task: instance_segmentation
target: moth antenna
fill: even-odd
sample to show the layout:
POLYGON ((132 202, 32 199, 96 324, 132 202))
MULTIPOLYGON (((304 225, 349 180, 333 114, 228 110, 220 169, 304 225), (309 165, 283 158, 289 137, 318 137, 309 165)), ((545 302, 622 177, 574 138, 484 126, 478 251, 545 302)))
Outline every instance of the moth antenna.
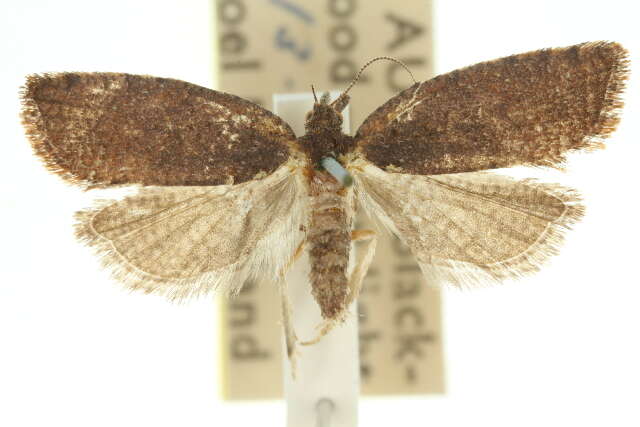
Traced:
POLYGON ((314 84, 311 84, 311 88, 316 105, 318 102, 318 100, 316 94, 315 89, 313 85, 314 84))
POLYGON ((362 73, 368 66, 377 61, 382 60, 386 60, 397 63, 401 66, 407 71, 411 78, 414 84, 417 83, 412 73, 406 64, 399 60, 391 57, 385 56, 380 56, 374 58, 370 60, 362 66, 354 78, 349 85, 335 101, 331 105, 335 104, 339 100, 345 97, 350 90, 356 83, 359 79, 362 73))

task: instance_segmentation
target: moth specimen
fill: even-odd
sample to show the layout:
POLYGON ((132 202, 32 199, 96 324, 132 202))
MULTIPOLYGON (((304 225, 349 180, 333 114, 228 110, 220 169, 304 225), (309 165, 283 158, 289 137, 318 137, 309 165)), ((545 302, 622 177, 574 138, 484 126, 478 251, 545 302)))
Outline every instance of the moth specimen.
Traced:
MULTIPOLYGON (((564 230, 581 217, 583 209, 576 192, 563 186, 515 180, 486 170, 522 165, 561 168, 570 151, 597 149, 616 126, 628 67, 625 48, 614 42, 592 42, 564 48, 546 49, 477 64, 410 86, 373 112, 352 136, 341 133, 342 111, 349 101, 350 86, 332 103, 324 94, 307 115, 304 136, 297 138, 285 122, 261 107, 238 97, 172 79, 113 73, 62 73, 29 76, 22 93, 24 124, 35 152, 49 169, 74 184, 89 188, 134 186, 137 192, 119 200, 105 201, 77 214, 77 236, 96 250, 116 278, 130 288, 181 299, 219 290, 234 294, 249 276, 270 277, 282 286, 286 270, 304 250, 309 253, 311 290, 326 321, 320 336, 345 317, 349 304, 356 298, 375 248, 375 232, 351 229, 356 205, 392 231, 410 248, 424 272, 460 287, 534 272, 558 247, 564 230), (351 241, 368 239, 368 246, 348 270, 351 241), (344 168, 343 176, 327 171, 344 168)), ((284 313, 290 353, 295 342, 285 298, 284 313)))

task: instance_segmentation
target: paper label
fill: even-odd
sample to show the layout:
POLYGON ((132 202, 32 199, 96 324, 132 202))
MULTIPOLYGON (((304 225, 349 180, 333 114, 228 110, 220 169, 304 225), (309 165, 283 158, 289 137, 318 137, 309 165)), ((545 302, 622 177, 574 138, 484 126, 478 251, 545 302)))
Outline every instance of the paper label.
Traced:
MULTIPOLYGON (((247 0, 217 0, 216 5, 216 26, 218 70, 218 89, 243 97, 270 109, 273 93, 308 92, 312 83, 318 92, 344 88, 367 61, 376 56, 391 56, 407 64, 418 81, 432 77, 431 2, 421 0, 364 2, 353 0, 332 0, 312 2, 277 0, 255 2, 247 0)), ((359 302, 362 394, 414 394, 443 392, 444 384, 440 313, 440 295, 436 286, 428 286, 412 256, 396 239, 387 234, 381 234, 376 256, 365 282, 359 302)), ((278 398, 282 396, 282 371, 280 305, 278 292, 274 284, 246 284, 239 296, 229 301, 220 299, 222 305, 224 397, 230 399, 278 398)), ((350 94, 351 129, 357 129, 366 116, 398 92, 411 85, 411 78, 397 63, 381 61, 368 68, 350 94)), ((359 219, 359 228, 371 228, 364 217, 359 219)))

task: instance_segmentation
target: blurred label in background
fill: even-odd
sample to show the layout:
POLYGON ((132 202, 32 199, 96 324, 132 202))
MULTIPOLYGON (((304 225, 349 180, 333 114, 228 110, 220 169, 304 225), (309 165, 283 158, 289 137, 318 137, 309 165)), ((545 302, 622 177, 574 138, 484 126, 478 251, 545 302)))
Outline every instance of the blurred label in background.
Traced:
MULTIPOLYGON (((318 92, 344 88, 364 63, 376 56, 392 56, 407 64, 418 81, 432 77, 431 3, 427 1, 385 1, 328 0, 309 2, 286 0, 218 0, 216 4, 217 70, 218 89, 243 97, 270 109, 273 93, 308 92, 312 83, 318 92)), ((361 376, 363 394, 415 394, 444 392, 444 385, 439 292, 435 286, 428 286, 412 256, 395 238, 383 233, 359 301, 360 328, 361 376)), ((248 283, 238 297, 230 301, 220 299, 222 305, 224 397, 230 399, 278 398, 282 396, 282 371, 280 305, 278 292, 275 285, 248 283)), ((385 61, 370 66, 351 92, 351 128, 356 129, 367 116, 388 99, 412 84, 410 77, 398 64, 385 61)), ((358 228, 371 228, 366 218, 359 218, 358 228)))

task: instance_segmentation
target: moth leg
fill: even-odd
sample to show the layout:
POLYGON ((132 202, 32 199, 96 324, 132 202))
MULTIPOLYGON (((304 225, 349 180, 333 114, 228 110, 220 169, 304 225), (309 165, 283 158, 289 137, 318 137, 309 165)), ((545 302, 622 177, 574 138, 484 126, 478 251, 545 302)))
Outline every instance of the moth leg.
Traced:
POLYGON ((292 309, 290 301, 287 294, 287 286, 283 276, 278 278, 278 285, 281 297, 281 307, 282 323, 284 331, 287 355, 288 358, 291 364, 291 369, 292 375, 295 379, 296 373, 296 350, 297 336, 293 327, 292 316, 292 309))
MULTIPOLYGON (((374 256, 377 243, 377 236, 375 232, 371 230, 354 230, 351 234, 351 238, 352 242, 367 241, 367 245, 360 250, 356 261, 356 265, 350 275, 348 284, 349 292, 345 304, 346 309, 358 297, 361 289, 364 277, 365 277, 374 256)), ((347 313, 345 308, 345 313, 343 313, 341 318, 331 319, 327 319, 320 325, 318 335, 313 339, 299 343, 302 345, 313 345, 320 341, 339 321, 343 321, 347 313)))
POLYGON ((316 337, 310 340, 301 342, 299 343, 304 346, 308 346, 316 344, 326 335, 331 331, 338 322, 338 319, 328 319, 318 326, 319 331, 316 337))
POLYGON ((354 230, 351 234, 352 242, 365 241, 367 242, 366 246, 361 249, 357 258, 355 267, 352 272, 349 279, 349 295, 345 305, 347 308, 359 296, 363 281, 369 268, 376 250, 377 238, 375 231, 371 230, 354 230))
POLYGON ((300 257, 306 244, 306 242, 304 239, 298 246, 295 251, 292 257, 282 269, 282 270, 279 274, 280 277, 284 278, 288 271, 295 263, 300 257))
POLYGON ((296 374, 296 367, 295 352, 296 350, 297 336, 293 327, 292 316, 292 308, 288 297, 285 276, 287 272, 291 267, 299 258, 303 252, 305 241, 302 241, 287 264, 283 268, 278 277, 278 286, 281 297, 282 323, 283 325, 286 345, 287 355, 291 365, 292 376, 295 378, 296 374))

